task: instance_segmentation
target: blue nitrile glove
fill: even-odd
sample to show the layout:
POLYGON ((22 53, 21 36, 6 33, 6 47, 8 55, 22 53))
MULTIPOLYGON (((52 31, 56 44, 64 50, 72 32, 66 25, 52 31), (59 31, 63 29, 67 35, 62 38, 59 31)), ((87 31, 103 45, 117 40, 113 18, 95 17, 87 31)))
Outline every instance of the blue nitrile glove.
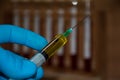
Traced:
MULTIPOLYGON (((32 62, 24 58, 23 57, 13 53, 14 52, 11 52, 0 47, 0 80, 9 80, 6 78, 11 78, 16 80, 20 79, 24 79, 27 80, 27 79, 31 80, 31 76, 32 78, 34 75, 34 79, 32 80, 39 80, 43 75, 43 70, 40 66, 39 68, 32 62)), ((39 51, 44 47, 47 43, 46 39, 45 39, 41 36, 32 32, 16 26, 10 25, 0 25, 0 44, 7 43, 15 43, 24 45, 32 48, 39 51)))

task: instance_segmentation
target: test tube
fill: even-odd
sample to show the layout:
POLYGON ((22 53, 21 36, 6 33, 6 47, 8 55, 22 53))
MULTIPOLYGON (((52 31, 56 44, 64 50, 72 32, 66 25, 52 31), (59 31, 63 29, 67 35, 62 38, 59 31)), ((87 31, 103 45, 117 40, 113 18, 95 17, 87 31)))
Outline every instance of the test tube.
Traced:
MULTIPOLYGON (((73 69, 77 69, 77 39, 76 41, 77 37, 77 31, 75 28, 71 35, 70 41, 71 47, 70 51, 71 57, 71 68, 73 69)), ((77 24, 77 8, 78 7, 74 6, 73 7, 72 6, 70 10, 71 16, 71 26, 73 26, 77 24)))

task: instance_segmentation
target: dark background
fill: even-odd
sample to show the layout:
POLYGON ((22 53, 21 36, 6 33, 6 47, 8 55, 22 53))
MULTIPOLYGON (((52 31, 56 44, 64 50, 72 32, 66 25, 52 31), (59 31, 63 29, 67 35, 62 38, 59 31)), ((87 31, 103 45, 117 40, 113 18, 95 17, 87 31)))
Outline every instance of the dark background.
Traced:
MULTIPOLYGON (((91 6, 90 11, 91 9, 91 52, 92 57, 86 60, 83 56, 83 44, 84 40, 83 38, 84 32, 83 27, 78 28, 77 35, 77 50, 76 48, 77 54, 73 56, 69 55, 70 51, 70 49, 69 51, 70 45, 68 40, 68 44, 65 47, 64 55, 62 57, 56 55, 53 57, 46 63, 43 66, 45 73, 43 80, 120 80, 120 52, 120 5, 120 1, 118 0, 90 0, 91 6)), ((53 37, 57 32, 57 16, 58 18, 57 10, 60 8, 65 9, 65 16, 64 14, 65 20, 65 30, 70 26, 70 18, 71 16, 68 10, 73 6, 71 3, 72 0, 0 0, 0 23, 3 24, 13 24, 14 10, 18 8, 20 16, 20 21, 18 26, 23 27, 23 12, 25 9, 29 9, 31 11, 30 16, 30 25, 29 29, 35 32, 34 30, 33 21, 34 15, 33 13, 35 9, 40 10, 41 19, 41 23, 40 32, 37 32, 45 37, 46 37, 45 27, 45 19, 46 17, 45 12, 47 9, 51 9, 54 11, 52 15, 54 19, 53 22, 52 28, 53 32, 51 37, 53 37)), ((18 52, 13 49, 14 45, 12 44, 4 44, 3 47, 7 49, 11 50, 25 57, 30 58, 37 51, 30 49, 25 53, 30 53, 26 55, 23 51, 23 46, 19 45, 18 52)), ((76 14, 78 22, 80 20, 81 16, 84 16, 85 6, 85 0, 78 0, 78 5, 76 6, 78 10, 78 13, 76 14)))

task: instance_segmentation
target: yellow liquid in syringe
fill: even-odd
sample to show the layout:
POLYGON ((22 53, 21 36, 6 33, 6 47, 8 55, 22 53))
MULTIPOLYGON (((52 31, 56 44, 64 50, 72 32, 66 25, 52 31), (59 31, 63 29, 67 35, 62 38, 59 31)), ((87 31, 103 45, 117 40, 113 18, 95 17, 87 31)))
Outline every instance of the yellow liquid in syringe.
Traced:
POLYGON ((57 50, 63 46, 64 46, 67 41, 66 37, 62 34, 57 34, 59 35, 56 35, 54 39, 40 52, 42 53, 43 52, 47 54, 48 58, 50 58, 57 50))

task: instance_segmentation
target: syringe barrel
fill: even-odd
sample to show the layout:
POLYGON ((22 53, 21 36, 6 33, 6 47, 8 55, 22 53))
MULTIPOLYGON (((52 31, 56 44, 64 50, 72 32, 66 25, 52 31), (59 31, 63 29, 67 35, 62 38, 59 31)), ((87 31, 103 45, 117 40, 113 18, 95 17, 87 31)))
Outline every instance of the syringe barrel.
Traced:
POLYGON ((60 34, 56 35, 54 39, 49 43, 48 44, 48 45, 44 47, 40 53, 38 53, 31 58, 32 63, 33 62, 38 66, 42 65, 43 63, 53 55, 54 55, 54 54, 57 50, 63 46, 64 46, 67 41, 67 39, 63 34, 60 34))
POLYGON ((57 50, 63 46, 64 46, 67 41, 67 39, 63 34, 59 34, 57 35, 56 35, 54 39, 44 48, 43 48, 42 52, 46 53, 48 56, 49 59, 57 50))

